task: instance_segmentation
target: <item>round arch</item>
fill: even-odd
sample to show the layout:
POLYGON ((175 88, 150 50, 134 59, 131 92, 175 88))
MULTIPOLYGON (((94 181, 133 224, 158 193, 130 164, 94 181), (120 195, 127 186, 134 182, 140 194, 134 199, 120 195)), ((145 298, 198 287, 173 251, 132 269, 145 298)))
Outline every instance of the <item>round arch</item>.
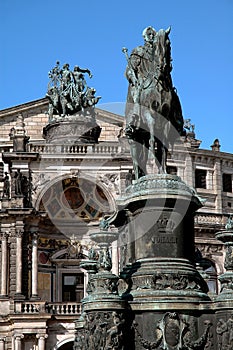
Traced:
POLYGON ((56 344, 53 350, 73 350, 74 342, 74 337, 70 338, 64 339, 58 342, 58 344, 56 344))
POLYGON ((205 277, 204 278, 209 288, 209 292, 214 294, 218 294, 219 284, 218 286, 217 271, 216 262, 212 259, 208 257, 203 257, 200 262, 199 264, 203 271, 201 272, 203 273, 205 277))
POLYGON ((72 216, 75 214, 82 218, 82 217, 90 220, 95 220, 102 216, 103 213, 112 213, 116 211, 116 203, 112 193, 102 181, 85 173, 80 172, 78 175, 66 174, 54 178, 50 181, 46 183, 39 193, 35 202, 35 210, 44 210, 50 214, 52 204, 56 207, 56 214, 61 208, 62 210, 61 215, 66 215, 63 213, 68 213, 72 216), (50 202, 53 202, 51 205, 50 202))

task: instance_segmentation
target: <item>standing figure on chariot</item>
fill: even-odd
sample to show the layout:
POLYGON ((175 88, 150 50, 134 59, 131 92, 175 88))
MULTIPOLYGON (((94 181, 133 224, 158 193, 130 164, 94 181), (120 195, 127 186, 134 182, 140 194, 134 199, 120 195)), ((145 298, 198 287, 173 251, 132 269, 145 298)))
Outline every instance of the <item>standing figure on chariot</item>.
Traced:
POLYGON ((99 101, 100 97, 94 97, 96 90, 93 88, 88 87, 85 78, 85 73, 87 73, 91 79, 92 78, 92 74, 90 70, 85 68, 81 68, 78 66, 74 67, 72 72, 68 63, 65 63, 61 69, 59 66, 59 61, 57 61, 55 66, 49 73, 50 81, 48 85, 48 90, 46 96, 50 101, 48 114, 50 123, 54 120, 54 116, 59 115, 57 116, 63 117, 74 114, 81 111, 82 112, 88 107, 94 108, 95 104, 99 101))

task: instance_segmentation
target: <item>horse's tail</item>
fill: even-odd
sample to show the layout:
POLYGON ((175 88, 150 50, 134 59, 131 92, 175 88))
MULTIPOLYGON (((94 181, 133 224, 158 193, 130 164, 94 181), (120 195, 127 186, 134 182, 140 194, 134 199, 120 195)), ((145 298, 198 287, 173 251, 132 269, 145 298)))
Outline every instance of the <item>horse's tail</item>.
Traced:
POLYGON ((171 113, 170 120, 172 124, 180 135, 182 135, 184 128, 184 121, 182 113, 182 109, 180 101, 175 88, 172 89, 171 110, 170 108, 171 113))

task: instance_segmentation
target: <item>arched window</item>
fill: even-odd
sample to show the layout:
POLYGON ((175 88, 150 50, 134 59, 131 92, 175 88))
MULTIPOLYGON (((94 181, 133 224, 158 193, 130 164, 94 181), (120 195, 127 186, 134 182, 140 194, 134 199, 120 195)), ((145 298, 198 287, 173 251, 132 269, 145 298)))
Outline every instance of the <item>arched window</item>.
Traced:
POLYGON ((74 345, 74 341, 66 340, 64 341, 63 341, 56 346, 55 346, 54 350, 73 350, 74 345))
POLYGON ((73 350, 74 342, 69 342, 65 344, 60 347, 59 350, 73 350))
POLYGON ((206 258, 200 258, 202 259, 198 259, 197 265, 198 269, 202 276, 205 280, 209 288, 209 292, 212 294, 218 294, 217 272, 216 269, 215 264, 210 260, 206 258))

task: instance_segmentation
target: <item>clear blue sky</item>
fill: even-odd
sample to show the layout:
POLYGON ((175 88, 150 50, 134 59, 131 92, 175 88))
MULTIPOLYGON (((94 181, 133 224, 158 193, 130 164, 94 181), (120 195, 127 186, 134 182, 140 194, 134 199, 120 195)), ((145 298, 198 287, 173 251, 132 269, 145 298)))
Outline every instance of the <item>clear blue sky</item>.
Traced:
POLYGON ((190 118, 195 125, 196 137, 202 141, 201 148, 209 149, 215 138, 219 138, 222 151, 233 153, 233 130, 232 126, 233 108, 233 0, 150 0, 145 2, 137 0, 130 1, 90 0, 86 1, 74 0, 42 0, 38 1, 26 0, 1 0, 0 5, 0 110, 44 97, 47 90, 48 72, 58 60, 63 64, 68 62, 72 69, 75 64, 90 69, 94 75, 91 80, 87 79, 88 85, 96 88, 97 94, 103 97, 97 106, 102 109, 108 104, 121 105, 125 102, 128 84, 124 75, 126 60, 121 50, 124 45, 131 51, 134 47, 143 44, 142 32, 144 28, 150 25, 156 29, 172 27, 170 36, 172 48, 173 67, 172 76, 174 85, 177 89, 182 105, 184 118, 190 118))

